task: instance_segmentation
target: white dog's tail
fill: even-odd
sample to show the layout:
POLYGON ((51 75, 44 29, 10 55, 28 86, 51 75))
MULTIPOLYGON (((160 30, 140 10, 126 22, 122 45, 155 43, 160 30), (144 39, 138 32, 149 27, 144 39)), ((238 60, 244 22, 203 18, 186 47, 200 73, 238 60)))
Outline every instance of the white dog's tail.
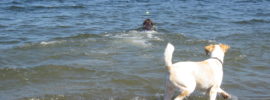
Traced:
POLYGON ((169 70, 172 65, 172 58, 174 50, 174 46, 170 43, 168 43, 164 53, 164 58, 167 69, 169 70))

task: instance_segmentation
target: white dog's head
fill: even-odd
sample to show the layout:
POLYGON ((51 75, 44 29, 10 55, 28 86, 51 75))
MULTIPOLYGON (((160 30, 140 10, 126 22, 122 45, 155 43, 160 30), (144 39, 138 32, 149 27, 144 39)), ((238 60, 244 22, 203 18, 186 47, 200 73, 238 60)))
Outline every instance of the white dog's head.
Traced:
POLYGON ((228 50, 230 47, 229 45, 223 44, 211 44, 207 46, 205 46, 205 50, 206 54, 212 56, 218 54, 225 54, 228 50))

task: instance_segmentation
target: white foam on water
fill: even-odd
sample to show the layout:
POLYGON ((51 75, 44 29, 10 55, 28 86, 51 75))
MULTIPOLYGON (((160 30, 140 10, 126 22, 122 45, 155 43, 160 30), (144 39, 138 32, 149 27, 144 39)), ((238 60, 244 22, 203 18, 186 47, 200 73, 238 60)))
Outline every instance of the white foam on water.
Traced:
POLYGON ((43 41, 39 43, 44 46, 50 45, 57 44, 65 42, 65 40, 61 40, 59 41, 43 41))
POLYGON ((238 97, 234 95, 231 95, 231 100, 238 100, 238 97))
POLYGON ((112 37, 116 39, 119 39, 118 43, 120 41, 128 43, 136 46, 143 47, 148 47, 152 45, 150 42, 152 40, 157 40, 161 41, 163 39, 161 39, 157 36, 154 34, 159 34, 158 32, 154 31, 141 31, 131 30, 131 31, 115 34, 108 34, 104 36, 111 37, 112 37))
POLYGON ((131 99, 132 100, 146 100, 146 99, 142 97, 137 96, 131 99))

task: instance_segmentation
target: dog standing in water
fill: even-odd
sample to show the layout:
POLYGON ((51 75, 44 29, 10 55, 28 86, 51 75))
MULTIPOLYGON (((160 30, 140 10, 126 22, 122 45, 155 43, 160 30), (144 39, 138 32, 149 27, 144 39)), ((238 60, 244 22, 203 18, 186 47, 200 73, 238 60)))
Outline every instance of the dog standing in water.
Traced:
POLYGON ((146 19, 145 21, 144 19, 143 26, 143 30, 150 31, 155 30, 154 25, 154 24, 150 19, 146 19))
POLYGON ((190 95, 195 89, 196 87, 200 89, 206 90, 209 95, 209 100, 215 100, 217 95, 217 94, 221 94, 225 99, 230 98, 231 98, 231 95, 230 95, 220 88, 222 82, 223 74, 223 66, 222 66, 225 54, 230 47, 228 45, 222 44, 214 44, 206 46, 205 45, 205 50, 207 54, 210 54, 210 58, 203 61, 195 62, 194 61, 178 62, 173 64, 172 62, 172 58, 174 50, 174 46, 172 44, 168 43, 164 53, 164 58, 169 75, 166 80, 166 85, 165 89, 166 89, 165 93, 164 100, 171 100, 172 96, 174 95, 175 89, 179 89, 181 93, 173 100, 182 100, 186 97, 190 95))

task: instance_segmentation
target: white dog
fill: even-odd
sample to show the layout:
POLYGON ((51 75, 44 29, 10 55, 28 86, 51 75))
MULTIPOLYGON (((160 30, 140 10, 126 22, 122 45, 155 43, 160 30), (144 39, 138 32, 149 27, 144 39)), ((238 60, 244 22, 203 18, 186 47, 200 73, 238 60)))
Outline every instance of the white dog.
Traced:
POLYGON ((208 55, 210 52, 210 58, 203 61, 197 62, 192 62, 192 61, 172 63, 172 56, 174 51, 174 47, 172 44, 168 43, 164 53, 164 57, 167 69, 169 73, 169 76, 167 77, 166 84, 166 88, 164 100, 171 100, 172 96, 174 95, 175 89, 178 89, 182 92, 173 100, 182 100, 187 96, 188 96, 194 91, 196 87, 203 90, 206 90, 209 95, 209 99, 211 100, 215 100, 218 92, 220 94, 226 99, 231 97, 230 95, 220 88, 222 82, 223 74, 223 68, 222 66, 225 53, 230 47, 228 45, 222 44, 211 45, 205 46, 205 50, 208 55))

